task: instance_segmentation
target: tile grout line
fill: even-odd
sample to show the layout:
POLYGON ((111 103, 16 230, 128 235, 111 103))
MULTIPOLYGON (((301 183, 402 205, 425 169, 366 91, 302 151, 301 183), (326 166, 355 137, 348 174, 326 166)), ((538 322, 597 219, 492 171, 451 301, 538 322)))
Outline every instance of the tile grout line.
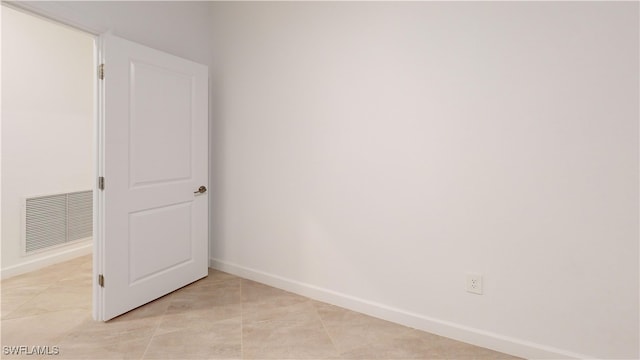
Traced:
MULTIPOLYGON (((54 282, 47 285, 41 290, 37 292, 31 296, 27 299, 21 302, 16 308, 12 310, 4 316, 1 317, 0 320, 5 320, 18 319, 37 315, 41 314, 29 314, 21 316, 14 317, 10 317, 10 315, 21 309, 23 306, 37 297, 43 294, 58 284, 62 279, 58 277, 54 282)), ((25 285, 14 288, 10 288, 6 290, 2 290, 2 285, 0 282, 0 295, 6 291, 11 291, 17 289, 21 289, 30 287, 29 285, 25 285)), ((35 271, 36 274, 32 274, 28 273, 28 278, 38 277, 40 271, 47 268, 43 268, 35 271)), ((36 284, 32 286, 37 286, 36 284)))
POLYGON ((243 343, 244 333, 243 328, 244 330, 244 311, 243 290, 243 279, 239 277, 240 285, 240 304, 241 308, 240 315, 241 320, 240 323, 240 359, 244 359, 244 348, 243 343))
POLYGON ((326 334, 330 340, 335 350, 337 355, 342 358, 342 354, 339 350, 333 338, 327 328, 323 319, 318 310, 318 308, 316 304, 317 300, 311 300, 315 303, 313 303, 313 307, 319 319, 326 334))
POLYGON ((149 338, 147 345, 145 349, 140 358, 140 359, 144 359, 146 355, 157 332, 157 331, 162 323, 165 316, 173 300, 171 301, 170 301, 166 308, 160 317, 160 318, 154 328, 153 332, 149 338))
MULTIPOLYGON (((26 273, 20 274, 1 280, 0 281, 0 289, 4 288, 5 282, 10 282, 31 279, 37 279, 41 278, 43 274, 46 270, 50 270, 55 267, 60 268, 67 265, 75 259, 73 259, 68 261, 49 265, 26 273)), ((71 269, 65 269, 63 270, 64 275, 60 275, 54 278, 53 282, 48 282, 44 289, 38 292, 35 296, 42 294, 43 292, 52 287, 57 283, 70 277, 77 274, 71 269)), ((33 286, 39 286, 36 284, 27 284, 22 286, 11 287, 5 290, 1 290, 1 292, 14 290, 17 288, 23 288, 33 286)), ((82 266, 82 262, 79 263, 78 266, 82 266)), ((60 269, 56 270, 60 272, 60 269)))
MULTIPOLYGON (((16 308, 12 310, 7 314, 1 317, 0 321, 3 321, 19 319, 23 319, 35 316, 58 312, 68 310, 72 310, 76 308, 64 309, 48 310, 42 313, 30 314, 20 315, 22 316, 11 317, 11 315, 22 309, 28 303, 39 296, 45 294, 49 289, 54 288, 58 288, 57 284, 63 280, 59 279, 52 284, 48 286, 32 296, 20 303, 16 308)), ((3 292, 23 288, 27 288, 30 286, 26 285, 27 286, 19 286, 15 288, 6 290, 4 291, 0 291, 0 295, 3 292)))
MULTIPOLYGON (((7 313, 6 315, 1 317, 0 320, 3 321, 7 320, 18 319, 28 317, 33 315, 26 315, 14 317, 11 317, 12 314, 19 310, 27 303, 32 300, 36 297, 43 293, 46 289, 43 290, 43 291, 27 299, 22 302, 12 310, 7 313)), ((0 299, 2 298, 2 294, 1 294, 3 291, 0 294, 0 299)))

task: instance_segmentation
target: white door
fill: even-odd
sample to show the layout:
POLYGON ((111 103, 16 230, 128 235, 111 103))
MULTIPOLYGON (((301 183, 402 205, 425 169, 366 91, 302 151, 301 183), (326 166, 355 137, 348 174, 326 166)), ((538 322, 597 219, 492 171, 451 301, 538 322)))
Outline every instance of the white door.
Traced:
POLYGON ((99 134, 99 175, 104 176, 104 190, 98 190, 96 258, 96 277, 104 276, 95 287, 96 305, 95 317, 100 320, 108 320, 206 276, 208 271, 208 200, 208 70, 206 66, 143 46, 111 35, 101 37, 101 58, 104 65, 104 78, 99 81, 101 124, 99 134))

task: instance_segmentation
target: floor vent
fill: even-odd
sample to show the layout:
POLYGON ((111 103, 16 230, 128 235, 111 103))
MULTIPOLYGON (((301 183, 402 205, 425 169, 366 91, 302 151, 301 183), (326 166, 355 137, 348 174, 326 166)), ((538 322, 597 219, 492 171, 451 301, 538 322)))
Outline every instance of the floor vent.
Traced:
POLYGON ((93 221, 92 211, 93 207, 93 195, 91 190, 86 191, 27 198, 25 206, 25 253, 28 254, 64 244, 91 237, 93 221))

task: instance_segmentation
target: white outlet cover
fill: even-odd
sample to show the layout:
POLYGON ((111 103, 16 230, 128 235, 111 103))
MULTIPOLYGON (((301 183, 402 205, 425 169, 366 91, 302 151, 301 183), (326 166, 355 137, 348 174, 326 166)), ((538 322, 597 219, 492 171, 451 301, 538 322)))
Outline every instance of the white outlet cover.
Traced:
POLYGON ((466 291, 470 293, 481 295, 483 294, 483 279, 481 274, 476 274, 468 273, 467 276, 466 287, 466 291))

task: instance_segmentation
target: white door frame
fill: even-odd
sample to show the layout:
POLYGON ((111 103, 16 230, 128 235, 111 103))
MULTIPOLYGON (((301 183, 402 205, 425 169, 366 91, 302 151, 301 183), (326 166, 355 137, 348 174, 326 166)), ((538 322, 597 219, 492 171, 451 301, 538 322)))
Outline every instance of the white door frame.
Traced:
POLYGON ((103 214, 103 193, 98 190, 97 179, 103 172, 103 148, 102 139, 104 126, 103 119, 103 96, 97 73, 98 66, 101 58, 100 34, 111 32, 111 29, 96 29, 86 23, 73 21, 58 15, 57 12, 64 12, 64 7, 59 4, 47 2, 29 3, 3 2, 2 6, 8 6, 14 9, 25 12, 40 18, 83 32, 92 37, 94 42, 93 61, 93 66, 96 70, 93 80, 93 123, 94 127, 93 142, 93 176, 95 180, 92 187, 93 193, 93 245, 92 258, 93 264, 92 315, 94 320, 103 320, 102 307, 102 288, 97 285, 97 278, 103 269, 103 259, 99 256, 103 253, 101 249, 103 242, 102 218, 103 214))
POLYGON ((94 80, 94 173, 93 196, 93 246, 92 257, 93 261, 92 272, 92 315, 94 320, 100 321, 104 320, 104 313, 102 287, 97 283, 99 274, 103 274, 104 261, 102 257, 104 253, 103 249, 104 237, 104 192, 99 189, 98 184, 99 177, 104 176, 104 87, 100 85, 99 72, 99 68, 102 57, 102 45, 100 36, 96 36, 94 42, 94 69, 96 69, 94 80))

